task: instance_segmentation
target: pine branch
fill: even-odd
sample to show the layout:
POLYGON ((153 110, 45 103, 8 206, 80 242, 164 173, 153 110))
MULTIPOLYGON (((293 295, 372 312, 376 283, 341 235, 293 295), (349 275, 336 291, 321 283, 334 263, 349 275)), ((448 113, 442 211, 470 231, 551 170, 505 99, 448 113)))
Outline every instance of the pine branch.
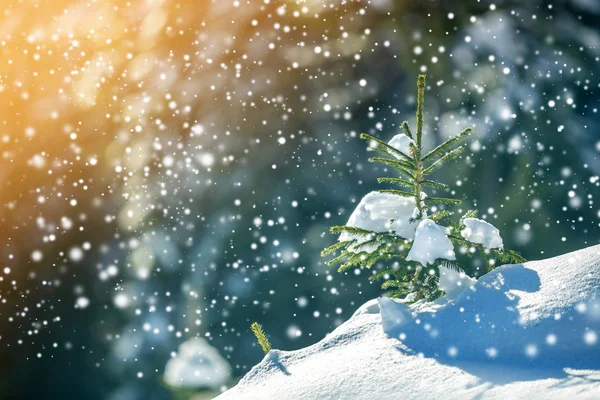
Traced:
POLYGON ((428 218, 436 222, 438 222, 445 218, 449 217, 451 215, 450 211, 446 210, 440 210, 442 211, 438 211, 428 216, 428 218))
POLYGON ((347 258, 348 254, 348 250, 344 250, 341 254, 328 261, 327 261, 326 265, 330 267, 340 263, 344 261, 343 260, 347 258))
POLYGON ((405 180, 400 178, 389 178, 386 177, 382 178, 378 178, 378 183, 389 183, 397 185, 403 187, 413 188, 414 186, 414 181, 405 180))
POLYGON ((365 251, 357 252, 346 250, 339 256, 326 263, 330 266, 341 263, 338 269, 338 272, 343 272, 353 267, 358 266, 369 269, 379 261, 391 261, 395 259, 405 262, 405 258, 408 250, 400 248, 398 252, 392 252, 394 249, 384 246, 380 246, 377 250, 371 253, 365 251))
MULTIPOLYGON (((473 244, 461 236, 453 235, 455 234, 451 234, 447 236, 455 246, 465 246, 469 247, 473 244)), ((458 230, 454 227, 457 226, 453 223, 451 223, 453 232, 458 230)))
POLYGON ((422 137, 424 121, 423 115, 424 97, 424 91, 426 84, 426 75, 422 74, 418 76, 417 85, 418 94, 417 99, 417 105, 416 120, 417 124, 416 141, 416 145, 419 155, 421 151, 422 145, 422 137))
POLYGON ((505 251, 512 259, 514 264, 515 263, 522 263, 527 262, 527 259, 520 255, 517 251, 511 250, 505 250, 505 251))
POLYGON ((373 245, 377 245, 377 249, 374 251, 379 251, 381 246, 386 244, 380 240, 382 239, 376 237, 375 239, 370 240, 360 243, 358 243, 352 247, 351 251, 357 253, 355 252, 360 252, 367 249, 368 248, 373 245))
POLYGON ((430 187, 434 189, 447 189, 448 187, 448 185, 441 183, 433 181, 427 180, 425 180, 421 182, 422 185, 430 187))
POLYGON ((372 282, 381 279, 390 279, 388 278, 393 277, 397 276, 396 274, 397 270, 389 269, 385 269, 376 272, 367 279, 372 282))
POLYGON ((462 215, 456 228, 459 232, 466 228, 464 221, 467 218, 476 218, 478 214, 478 210, 469 210, 463 215, 462 215))
POLYGON ((439 265, 454 271, 459 272, 464 272, 459 263, 455 261, 449 260, 444 260, 446 259, 439 261, 439 265))
POLYGON ((411 139, 413 139, 413 136, 410 128, 407 121, 404 121, 401 125, 403 132, 403 133, 411 139))
POLYGON ((353 243, 357 241, 355 240, 349 240, 347 241, 341 241, 334 244, 326 248, 321 251, 321 257, 325 257, 330 255, 334 253, 338 250, 342 248, 347 247, 353 243))
POLYGON ((372 162, 379 162, 389 166, 391 166, 395 168, 401 168, 410 171, 414 171, 416 167, 413 161, 406 161, 386 158, 380 157, 374 157, 369 160, 372 162))
MULTIPOLYGON (((460 229, 460 224, 457 222, 449 218, 447 219, 448 223, 450 229, 451 227, 451 231, 454 232, 458 232, 462 229, 460 229)), ((459 237, 462 238, 462 236, 459 237)))
POLYGON ((255 336, 259 345, 260 345, 265 354, 267 354, 271 349, 271 345, 266 335, 261 326, 261 325, 256 322, 255 322, 251 324, 251 329, 255 336))
POLYGON ((429 197, 424 199, 425 204, 429 205, 432 204, 438 204, 453 205, 451 204, 457 205, 462 203, 462 200, 457 199, 429 197))
POLYGON ((428 153, 422 158, 424 163, 432 161, 436 158, 450 151, 459 142, 467 137, 473 133, 473 128, 469 127, 461 132, 457 135, 447 140, 428 153))
POLYGON ((360 138, 368 141, 375 144, 375 146, 369 146, 369 150, 373 150, 378 151, 385 155, 394 156, 392 157, 403 159, 407 161, 412 162, 412 158, 406 154, 385 142, 379 139, 365 133, 361 133, 360 138))
POLYGON ((468 210, 462 218, 462 219, 469 218, 476 218, 478 215, 478 210, 468 210))
MULTIPOLYGON (((408 179, 413 179, 413 174, 412 169, 408 169, 403 167, 396 164, 389 164, 383 161, 380 161, 383 163, 390 166, 400 173, 403 176, 408 179)), ((371 162, 378 161, 373 159, 369 159, 370 163, 371 162)), ((388 160, 386 159, 380 159, 383 160, 388 160)), ((388 161, 392 161, 394 160, 390 160, 388 161)))
POLYGON ((513 250, 504 250, 492 249, 491 252, 493 256, 497 259, 503 264, 519 264, 527 261, 517 252, 513 250))
POLYGON ((360 266, 368 269, 372 267, 381 257, 381 256, 377 251, 372 253, 364 252, 365 251, 358 253, 346 252, 347 260, 338 268, 338 272, 343 272, 353 267, 360 266))
POLYGON ((333 226, 329 228, 331 234, 340 234, 344 232, 345 232, 354 236, 363 237, 365 236, 374 234, 374 232, 366 229, 356 227, 348 226, 333 226))
POLYGON ((402 197, 408 198, 412 198, 414 197, 414 193, 399 190, 389 189, 385 189, 381 190, 378 190, 379 193, 386 193, 396 195, 402 197))
POLYGON ((457 135, 449 139, 432 150, 423 157, 422 160, 425 163, 432 161, 437 157, 448 152, 459 142, 467 137, 473 133, 473 129, 470 127, 464 130, 457 135))
POLYGON ((381 286, 382 289, 387 290, 385 289, 396 288, 406 288, 410 286, 410 283, 406 282, 402 282, 398 280, 386 280, 381 286))
POLYGON ((412 291, 408 289, 399 289, 397 290, 392 290, 385 293, 385 296, 391 298, 400 298, 404 297, 412 291))
POLYGON ((464 152, 465 148, 464 146, 461 146, 447 153, 423 171, 423 175, 428 175, 432 173, 440 168, 447 163, 456 159, 464 152))

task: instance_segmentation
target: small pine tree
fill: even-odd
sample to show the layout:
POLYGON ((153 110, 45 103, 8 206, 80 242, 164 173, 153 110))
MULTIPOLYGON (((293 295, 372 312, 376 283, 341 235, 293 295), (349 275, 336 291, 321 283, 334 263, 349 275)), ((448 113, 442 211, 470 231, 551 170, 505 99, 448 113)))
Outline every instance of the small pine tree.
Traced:
POLYGON ((259 323, 255 322, 251 324, 251 329, 255 336, 259 345, 260 345, 265 354, 267 354, 271 349, 271 345, 264 331, 259 323))
MULTIPOLYGON (((464 145, 456 146, 474 131, 470 127, 423 155, 422 150, 424 93, 426 85, 425 75, 419 75, 417 82, 418 89, 416 119, 416 132, 414 136, 406 121, 402 123, 402 131, 410 140, 408 154, 369 134, 361 134, 361 138, 369 142, 369 150, 379 152, 382 157, 373 157, 369 161, 381 163, 398 171, 399 177, 378 178, 379 183, 389 183, 408 190, 387 189, 380 192, 413 199, 415 206, 415 212, 408 222, 416 224, 426 218, 438 223, 446 223, 449 229, 448 238, 454 246, 464 246, 470 250, 466 254, 471 257, 474 249, 483 257, 490 271, 498 263, 520 263, 526 260, 513 250, 487 249, 481 244, 471 242, 459 233, 465 229, 464 219, 476 217, 477 212, 473 210, 467 211, 457 222, 452 219, 453 214, 446 207, 460 204, 461 200, 445 197, 427 197, 423 192, 424 188, 436 190, 445 190, 449 186, 426 178, 434 172, 452 161, 457 160, 465 149, 464 145), (428 215, 428 210, 434 212, 428 215)), ((353 226, 335 226, 330 228, 331 233, 337 234, 346 233, 351 239, 338 242, 322 251, 323 257, 339 252, 340 254, 328 261, 328 265, 340 265, 338 271, 343 272, 353 267, 371 268, 380 261, 391 265, 372 274, 370 280, 384 279, 382 289, 388 290, 386 294, 391 297, 404 297, 412 293, 412 301, 423 299, 432 300, 443 294, 438 286, 441 266, 455 270, 461 271, 459 262, 438 258, 429 268, 416 261, 408 261, 407 257, 414 242, 397 234, 393 231, 377 232, 353 226), (374 252, 366 250, 375 248, 374 252)))

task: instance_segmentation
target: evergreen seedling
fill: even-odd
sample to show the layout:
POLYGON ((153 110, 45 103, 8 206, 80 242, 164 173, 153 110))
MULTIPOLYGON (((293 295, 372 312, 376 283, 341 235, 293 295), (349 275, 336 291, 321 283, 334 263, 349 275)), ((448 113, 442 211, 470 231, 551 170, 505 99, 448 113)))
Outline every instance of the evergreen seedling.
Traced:
POLYGON ((271 349, 271 345, 264 331, 259 323, 255 322, 251 324, 251 329, 255 336, 259 345, 260 345, 265 354, 267 354, 271 349))
MULTIPOLYGON (((474 132, 472 128, 468 128, 423 155, 422 143, 424 120, 423 112, 426 83, 426 75, 418 75, 417 87, 416 134, 412 132, 407 122, 402 123, 403 133, 410 139, 409 152, 404 152, 377 138, 363 133, 360 137, 369 143, 368 149, 380 154, 369 161, 381 163, 397 171, 398 177, 380 177, 377 182, 391 184, 401 189, 385 189, 380 192, 413 199, 416 211, 409 222, 416 225, 426 217, 436 223, 445 223, 449 229, 447 236, 452 245, 469 249, 466 253, 470 258, 475 250, 483 259, 490 270, 500 264, 525 262, 524 258, 514 251, 500 248, 490 249, 484 248, 482 244, 471 242, 461 235, 461 231, 465 228, 464 219, 476 217, 476 211, 467 211, 457 222, 451 218, 454 214, 447 207, 460 204, 461 200, 448 197, 429 197, 424 194, 424 189, 440 191, 449 189, 446 184, 429 179, 429 175, 441 168, 446 168, 450 162, 458 160, 467 148, 459 143, 474 132)), ((414 242, 397 234, 393 231, 377 232, 353 226, 335 226, 330 228, 331 233, 338 234, 346 233, 350 240, 341 241, 323 250, 322 257, 340 253, 329 261, 327 265, 339 265, 338 271, 343 272, 353 267, 370 268, 380 261, 385 267, 371 275, 370 280, 384 279, 382 286, 390 297, 404 297, 411 295, 411 300, 426 299, 431 300, 443 294, 438 287, 441 266, 455 270, 462 269, 457 261, 438 258, 431 267, 418 262, 405 260, 414 242)))

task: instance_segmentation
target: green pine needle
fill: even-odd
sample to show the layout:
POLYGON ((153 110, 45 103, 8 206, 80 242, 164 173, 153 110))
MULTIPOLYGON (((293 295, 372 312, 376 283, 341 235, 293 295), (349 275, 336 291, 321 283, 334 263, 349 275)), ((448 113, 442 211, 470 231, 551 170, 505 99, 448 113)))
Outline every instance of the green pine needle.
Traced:
POLYGON ((392 167, 396 169, 400 168, 404 170, 413 171, 417 168, 416 167, 413 161, 405 161, 385 158, 379 157, 374 157, 369 161, 374 162, 379 162, 392 167))
POLYGON ((351 240, 347 241, 343 241, 337 242, 334 244, 326 248, 321 251, 321 257, 325 257, 330 255, 334 253, 338 250, 342 248, 347 247, 351 244, 355 242, 355 240, 351 240))
POLYGON ((440 261, 439 265, 458 272, 463 272, 462 268, 461 268, 459 263, 455 261, 447 260, 444 260, 440 261))
POLYGON ((251 329, 255 336, 259 345, 260 345, 265 354, 266 354, 272 349, 269 341, 264 331, 259 323, 255 322, 251 324, 251 329))
POLYGON ((447 210, 440 210, 442 211, 438 211, 428 216, 428 218, 436 222, 438 222, 445 218, 449 217, 451 214, 451 212, 447 210))
POLYGON ((404 121, 401 125, 402 129, 404 134, 411 139, 413 139, 413 136, 410 128, 407 121, 404 121))
POLYGON ((382 178, 378 178, 378 183, 389 183, 397 185, 402 187, 413 188, 414 186, 414 181, 405 180, 400 178, 389 178, 386 177, 382 178))
POLYGON ((448 187, 448 185, 441 183, 433 181, 427 180, 425 180, 420 183, 424 186, 426 186, 435 189, 447 189, 448 187))
POLYGON ((403 159, 409 162, 412 162, 412 158, 406 154, 385 142, 379 139, 365 133, 361 133, 360 136, 361 139, 369 141, 371 145, 369 148, 370 150, 377 151, 385 155, 389 155, 398 158, 403 159))
POLYGON ((414 197, 414 193, 403 191, 391 189, 386 189, 382 190, 378 190, 378 192, 382 193, 386 193, 396 195, 401 197, 410 198, 414 197))
POLYGON ((423 171, 423 175, 428 175, 434 172, 449 162, 455 160, 464 152, 465 148, 464 146, 461 146, 447 153, 423 171))
POLYGON ((416 141, 416 146, 419 153, 421 151, 422 141, 422 134, 424 122, 423 114, 424 100, 424 91, 426 84, 426 74, 419 74, 417 82, 417 105, 416 120, 417 124, 416 141))
POLYGON ((397 280, 386 280, 381 286, 382 289, 386 290, 392 288, 405 288, 409 286, 410 284, 406 282, 402 282, 397 280))
POLYGON ((464 223, 464 219, 469 218, 476 218, 478 214, 478 211, 476 210, 468 210, 460 219, 460 223, 462 224, 464 223))
POLYGON ((343 232, 345 232, 354 236, 364 237, 365 236, 371 235, 375 232, 365 229, 356 227, 346 226, 333 226, 329 228, 330 232, 331 233, 336 234, 340 234, 343 232))
POLYGON ((438 204, 453 205, 457 205, 462 203, 462 200, 457 199, 429 197, 424 199, 425 204, 429 205, 432 204, 438 204))
POLYGON ((428 153, 422 158, 422 162, 427 163, 444 154, 451 150, 456 144, 467 137, 473 133, 473 129, 470 127, 464 130, 457 135, 451 138, 444 142, 428 153))

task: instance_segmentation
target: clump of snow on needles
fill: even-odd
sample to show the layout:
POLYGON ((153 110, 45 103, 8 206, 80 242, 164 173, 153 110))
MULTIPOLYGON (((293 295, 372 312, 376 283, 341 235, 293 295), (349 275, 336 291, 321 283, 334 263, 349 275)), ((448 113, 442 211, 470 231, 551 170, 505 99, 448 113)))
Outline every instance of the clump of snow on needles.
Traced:
POLYGON ((441 399, 597 399, 600 392, 600 278, 600 245, 550 259, 500 267, 483 276, 469 288, 465 287, 451 302, 445 296, 433 302, 418 302, 408 305, 394 299, 384 298, 368 302, 352 317, 319 342, 297 351, 272 351, 234 387, 220 396, 218 400, 241 399, 376 399, 391 398, 436 400, 441 399))
POLYGON ((437 258, 452 260, 456 259, 452 243, 446 235, 445 228, 438 225, 431 219, 424 219, 419 224, 416 230, 413 244, 406 258, 407 261, 416 261, 424 265, 433 264, 437 258))
POLYGON ((391 146, 395 148, 410 157, 412 157, 412 152, 410 148, 410 144, 415 144, 414 141, 404 134, 397 134, 387 143, 391 146))
MULTIPOLYGON (((365 229, 377 232, 395 231, 400 236, 409 239, 414 238, 414 233, 416 228, 416 224, 410 224, 409 219, 414 216, 415 202, 413 198, 406 198, 387 193, 382 193, 374 191, 364 196, 351 215, 346 225, 365 229)), ((359 237, 343 232, 337 240, 344 241, 355 239, 360 243, 366 242, 370 238, 359 237)), ((376 247, 365 250, 371 252, 377 249, 376 247)))
MULTIPOLYGON (((393 232, 402 237, 411 240, 415 238, 416 223, 410 223, 411 218, 415 218, 418 214, 414 198, 401 197, 393 194, 374 191, 363 197, 349 218, 346 226, 361 228, 376 232, 393 232)), ((411 154, 410 144, 415 142, 404 134, 397 134, 387 143, 410 157, 411 154)), ((354 235, 344 231, 339 237, 338 241, 357 240, 356 244, 348 249, 352 250, 372 238, 354 235)), ((362 246, 360 251, 372 252, 377 249, 377 245, 362 246)), ((423 198, 427 195, 422 192, 423 198)))
POLYGON ((465 218, 463 221, 466 227, 466 228, 461 231, 461 235, 466 239, 474 243, 482 244, 484 248, 490 249, 503 247, 503 241, 497 228, 485 221, 475 218, 465 218))

